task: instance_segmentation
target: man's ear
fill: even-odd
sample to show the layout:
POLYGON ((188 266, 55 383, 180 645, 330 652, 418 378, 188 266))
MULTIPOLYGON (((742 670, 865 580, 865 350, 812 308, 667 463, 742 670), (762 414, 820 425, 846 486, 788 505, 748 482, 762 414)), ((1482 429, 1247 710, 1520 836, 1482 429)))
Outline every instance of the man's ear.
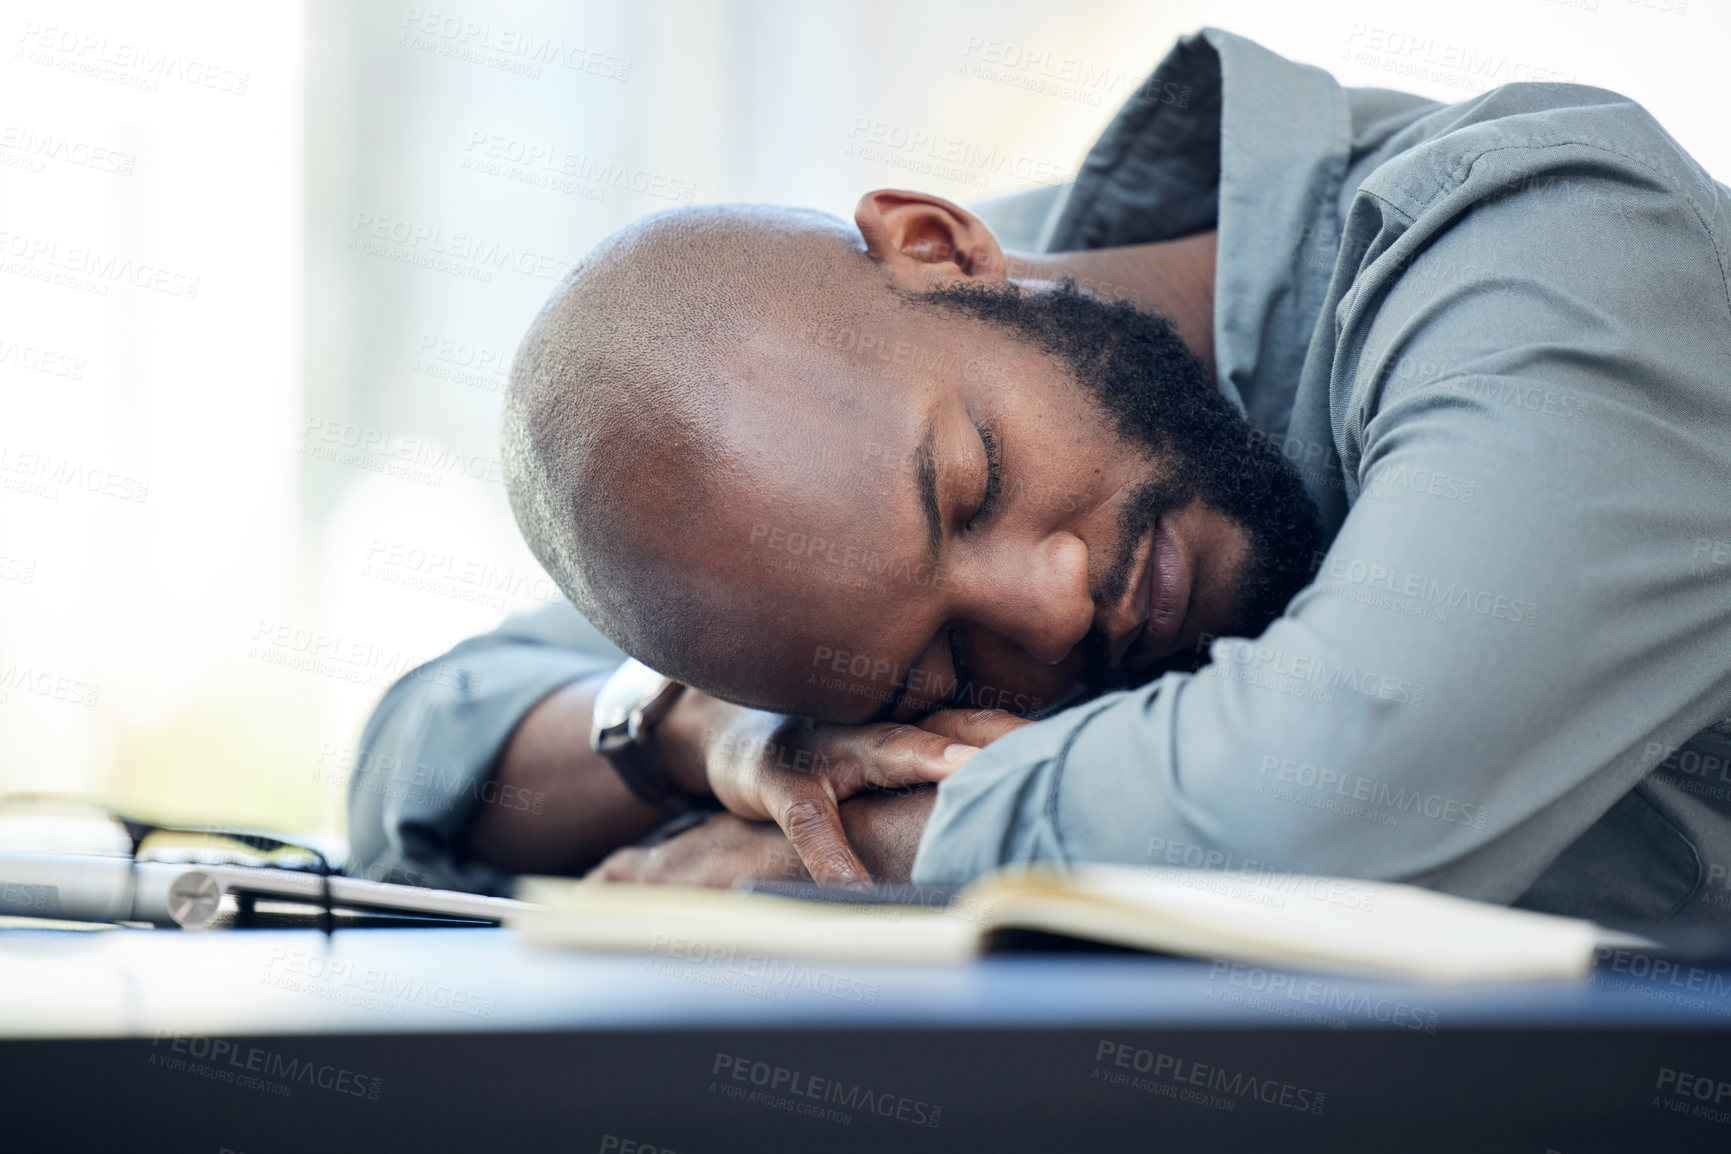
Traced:
POLYGON ((948 200, 926 194, 899 190, 875 190, 864 195, 856 208, 855 219, 870 256, 881 265, 899 287, 922 291, 951 278, 1002 282, 1008 276, 1004 254, 993 233, 978 217, 948 200))

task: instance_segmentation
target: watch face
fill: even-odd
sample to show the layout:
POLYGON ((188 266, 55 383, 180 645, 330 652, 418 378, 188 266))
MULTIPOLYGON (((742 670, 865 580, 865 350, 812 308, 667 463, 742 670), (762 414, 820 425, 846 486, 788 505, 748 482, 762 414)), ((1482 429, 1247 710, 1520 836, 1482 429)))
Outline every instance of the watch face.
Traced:
POLYGON ((613 689, 611 682, 598 694, 593 713, 593 725, 599 729, 610 729, 626 725, 634 699, 614 692, 609 700, 609 691, 613 689))
POLYGON ((593 711, 592 737, 598 742, 607 731, 624 729, 633 711, 655 694, 666 682, 665 678, 640 662, 629 660, 616 671, 604 684, 598 694, 593 711))
POLYGON ((647 804, 661 806, 681 796, 680 789, 663 768, 657 766, 646 744, 651 730, 682 687, 639 662, 630 659, 605 681, 596 697, 590 739, 591 748, 606 757, 630 791, 647 804))

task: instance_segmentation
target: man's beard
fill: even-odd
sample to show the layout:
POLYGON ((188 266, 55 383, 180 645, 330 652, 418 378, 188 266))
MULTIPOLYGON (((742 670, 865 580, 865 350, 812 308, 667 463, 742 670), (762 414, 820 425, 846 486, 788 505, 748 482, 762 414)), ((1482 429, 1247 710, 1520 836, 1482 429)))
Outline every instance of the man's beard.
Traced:
MULTIPOLYGON (((1121 514, 1116 560, 1093 597, 1102 609, 1120 601, 1131 578, 1132 551, 1159 518, 1197 500, 1243 529, 1250 546, 1231 597, 1232 615, 1220 635, 1258 636, 1309 581, 1321 536, 1318 514, 1296 470, 1267 444, 1219 391, 1202 361, 1183 343, 1168 320, 1122 301, 1108 302, 1088 295, 1068 280, 1052 292, 967 285, 939 288, 914 299, 986 321, 1065 362, 1111 429, 1157 464, 1159 476, 1133 490, 1121 514)), ((1153 667, 1113 671, 1106 666, 1107 638, 1096 630, 1085 641, 1090 661, 1080 680, 1089 696, 1146 682, 1171 669, 1199 667, 1206 659, 1202 652, 1174 654, 1153 667)))

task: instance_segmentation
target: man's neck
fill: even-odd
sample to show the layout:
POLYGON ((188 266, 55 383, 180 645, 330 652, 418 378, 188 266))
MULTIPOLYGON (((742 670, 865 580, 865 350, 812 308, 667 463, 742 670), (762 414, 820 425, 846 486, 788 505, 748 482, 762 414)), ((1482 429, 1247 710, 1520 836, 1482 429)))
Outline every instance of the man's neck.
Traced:
POLYGON ((1212 378, 1215 372, 1213 327, 1216 248, 1216 232, 1211 230, 1175 240, 1085 251, 1040 254, 1006 253, 1010 279, 1030 287, 1071 277, 1083 288, 1108 299, 1127 299, 1140 308, 1172 318, 1179 338, 1203 361, 1212 378))

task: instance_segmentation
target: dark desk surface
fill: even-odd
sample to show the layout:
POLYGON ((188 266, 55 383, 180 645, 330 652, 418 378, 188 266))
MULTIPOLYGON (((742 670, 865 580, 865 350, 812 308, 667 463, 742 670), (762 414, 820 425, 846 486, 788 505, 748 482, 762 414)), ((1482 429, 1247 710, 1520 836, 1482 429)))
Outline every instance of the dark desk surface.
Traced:
POLYGON ((676 956, 613 956, 530 950, 502 930, 369 928, 324 936, 307 930, 212 933, 0 931, 0 1065, 8 1131, 32 1136, 23 1149, 159 1148, 241 1152, 363 1150, 791 1150, 1433 1149, 1586 1150, 1731 1149, 1731 972, 1680 966, 1655 974, 1645 956, 1625 955, 1582 982, 1456 987, 1406 985, 1118 954, 1012 954, 961 966, 866 964, 709 954, 693 944, 676 956))

